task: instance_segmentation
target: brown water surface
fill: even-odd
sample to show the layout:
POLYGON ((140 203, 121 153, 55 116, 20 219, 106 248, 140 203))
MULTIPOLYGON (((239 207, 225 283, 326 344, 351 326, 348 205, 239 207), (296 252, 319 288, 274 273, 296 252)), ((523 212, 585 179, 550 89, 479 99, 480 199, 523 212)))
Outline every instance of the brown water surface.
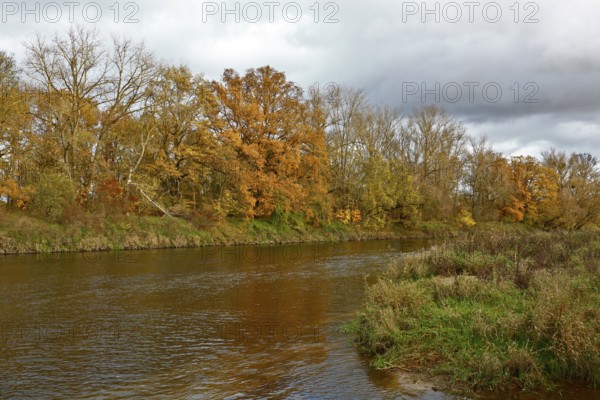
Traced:
POLYGON ((400 382, 397 373, 374 371, 352 346, 351 337, 341 331, 341 326, 352 319, 363 298, 365 278, 372 281, 393 257, 425 247, 426 241, 372 241, 347 243, 262 246, 129 252, 17 256, 0 256, 0 398, 186 398, 193 399, 242 398, 445 399, 449 397, 439 392, 400 382))

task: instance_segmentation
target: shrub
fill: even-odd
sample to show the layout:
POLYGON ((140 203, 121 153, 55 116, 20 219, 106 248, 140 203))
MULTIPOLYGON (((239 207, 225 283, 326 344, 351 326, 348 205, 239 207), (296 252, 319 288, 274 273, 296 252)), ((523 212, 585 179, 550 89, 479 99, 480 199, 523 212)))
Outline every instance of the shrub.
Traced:
POLYGON ((34 191, 32 205, 32 210, 35 215, 50 222, 57 222, 64 212, 75 206, 76 192, 74 186, 67 176, 57 173, 42 173, 37 181, 34 185, 34 191))

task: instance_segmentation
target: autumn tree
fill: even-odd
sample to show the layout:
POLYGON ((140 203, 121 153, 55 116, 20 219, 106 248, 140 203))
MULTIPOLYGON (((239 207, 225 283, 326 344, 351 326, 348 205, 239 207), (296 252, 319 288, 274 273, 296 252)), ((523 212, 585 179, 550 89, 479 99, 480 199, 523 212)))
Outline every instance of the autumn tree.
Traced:
POLYGON ((310 123, 314 115, 304 98, 302 88, 287 80, 285 74, 267 66, 256 69, 249 69, 243 77, 231 69, 225 71, 221 81, 213 83, 219 106, 218 118, 220 122, 214 132, 221 146, 234 150, 235 157, 228 166, 228 187, 223 189, 230 192, 246 216, 269 216, 279 206, 285 211, 298 210, 308 210, 310 191, 323 184, 322 174, 326 160, 323 136, 318 124, 310 123))
POLYGON ((151 56, 141 44, 135 44, 128 40, 113 39, 112 47, 107 49, 98 38, 96 32, 79 27, 70 29, 65 37, 56 35, 49 41, 39 36, 26 45, 27 52, 26 69, 37 89, 36 104, 31 110, 37 121, 37 134, 46 138, 45 142, 55 143, 59 154, 58 163, 62 166, 62 170, 78 188, 80 196, 85 199, 93 190, 97 175, 107 169, 110 151, 106 144, 111 141, 110 131, 121 119, 138 112, 146 92, 146 87, 153 78, 154 64, 151 56))
POLYGON ((194 76, 187 67, 162 67, 157 78, 150 86, 152 105, 148 107, 146 117, 154 119, 156 132, 155 144, 149 152, 149 159, 145 167, 145 173, 159 181, 160 190, 169 200, 170 206, 179 206, 179 212, 187 212, 195 210, 198 204, 203 205, 205 200, 209 202, 214 200, 210 194, 210 183, 212 171, 218 163, 218 150, 216 141, 210 129, 210 116, 214 114, 216 103, 209 83, 200 76, 194 76))
POLYGON ((502 155, 492 149, 486 137, 469 138, 469 150, 465 159, 463 181, 464 189, 463 193, 468 210, 476 220, 493 221, 498 220, 500 216, 499 206, 503 204, 512 191, 513 187, 510 169, 507 161, 502 155))
POLYGON ((28 114, 27 104, 28 100, 25 88, 20 78, 19 70, 13 57, 4 52, 0 51, 0 198, 6 201, 9 206, 23 207, 29 199, 29 192, 28 187, 31 182, 31 173, 34 167, 30 160, 31 150, 31 142, 28 131, 31 120, 28 114))
POLYGON ((323 106, 326 111, 326 134, 331 176, 330 185, 330 191, 333 196, 333 200, 337 209, 346 210, 358 209, 359 205, 361 174, 358 157, 357 146, 360 139, 360 131, 361 120, 366 112, 368 104, 362 91, 345 88, 337 87, 332 93, 328 93, 327 99, 323 106))
POLYGON ((329 92, 325 103, 327 142, 330 158, 331 173, 330 188, 334 204, 340 219, 347 221, 350 215, 356 215, 352 220, 357 220, 357 212, 365 226, 382 227, 392 220, 404 223, 416 219, 418 206, 421 200, 414 174, 403 155, 400 142, 403 117, 398 110, 394 110, 387 107, 375 107, 368 104, 362 92, 346 88, 336 87, 334 91, 329 92))
POLYGON ((548 225, 561 227, 569 229, 579 229, 590 223, 597 223, 600 215, 600 173, 597 159, 589 153, 573 153, 569 156, 564 152, 553 149, 543 153, 543 164, 554 171, 558 179, 558 200, 555 211, 549 220, 548 225))
POLYGON ((467 138, 464 126, 446 112, 436 106, 428 106, 422 109, 414 111, 408 118, 401 131, 400 146, 403 158, 411 167, 418 180, 423 198, 422 210, 424 219, 443 219, 452 215, 458 205, 460 190, 459 184, 462 178, 467 138))
POLYGON ((422 200, 420 196, 417 182, 408 164, 403 160, 398 139, 401 120, 401 116, 398 112, 385 107, 376 108, 368 107, 361 115, 359 119, 358 138, 355 147, 359 170, 358 177, 359 207, 368 226, 383 227, 391 218, 402 222, 409 222, 417 219, 417 209, 422 200))
POLYGON ((533 157, 529 156, 518 156, 511 159, 509 165, 513 187, 512 192, 501 209, 503 214, 517 222, 526 222, 532 224, 541 224, 545 223, 555 204, 558 192, 558 178, 556 173, 551 169, 545 166, 533 157))

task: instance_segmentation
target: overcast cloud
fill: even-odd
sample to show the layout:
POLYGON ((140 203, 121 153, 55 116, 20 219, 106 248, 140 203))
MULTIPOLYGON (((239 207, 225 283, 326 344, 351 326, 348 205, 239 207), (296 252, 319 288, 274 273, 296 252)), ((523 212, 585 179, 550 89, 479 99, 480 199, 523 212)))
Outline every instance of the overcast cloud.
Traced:
MULTIPOLYGON (((356 0, 331 2, 321 1, 238 2, 239 24, 234 13, 226 14, 222 2, 176 1, 82 1, 69 3, 58 0, 54 2, 1 2, 0 48, 13 53, 21 61, 23 57, 23 43, 37 33, 51 35, 65 31, 71 23, 96 28, 104 38, 116 34, 142 41, 161 59, 174 64, 186 63, 196 72, 216 80, 225 68, 233 67, 239 71, 268 64, 287 73, 287 77, 307 89, 316 82, 322 87, 329 83, 364 89, 371 102, 401 108, 405 113, 425 103, 437 103, 465 122, 471 135, 487 134, 496 149, 505 153, 539 155, 542 150, 555 147, 569 151, 591 152, 600 157, 600 23, 600 4, 591 0, 520 2, 513 1, 437 2, 439 13, 425 14, 421 2, 378 1, 374 4, 356 0), (257 9, 261 12, 260 22, 251 23, 258 18, 257 9)), ((427 9, 435 11, 436 1, 427 1, 427 9)), ((235 2, 228 1, 226 9, 236 10, 235 2)))

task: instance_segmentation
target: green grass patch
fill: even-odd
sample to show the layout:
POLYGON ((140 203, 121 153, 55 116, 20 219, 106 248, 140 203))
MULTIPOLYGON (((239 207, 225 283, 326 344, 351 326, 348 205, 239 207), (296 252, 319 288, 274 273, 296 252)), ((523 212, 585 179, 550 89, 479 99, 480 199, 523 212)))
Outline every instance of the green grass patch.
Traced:
POLYGON ((374 284, 367 288, 367 298, 358 316, 347 328, 355 334, 358 347, 362 352, 371 356, 373 365, 378 368, 399 368, 446 376, 449 384, 469 390, 530 389, 552 389, 557 384, 568 382, 597 386, 600 382, 600 284, 599 269, 600 239, 592 233, 516 233, 478 234, 460 239, 450 244, 442 244, 427 252, 401 258, 374 284))

